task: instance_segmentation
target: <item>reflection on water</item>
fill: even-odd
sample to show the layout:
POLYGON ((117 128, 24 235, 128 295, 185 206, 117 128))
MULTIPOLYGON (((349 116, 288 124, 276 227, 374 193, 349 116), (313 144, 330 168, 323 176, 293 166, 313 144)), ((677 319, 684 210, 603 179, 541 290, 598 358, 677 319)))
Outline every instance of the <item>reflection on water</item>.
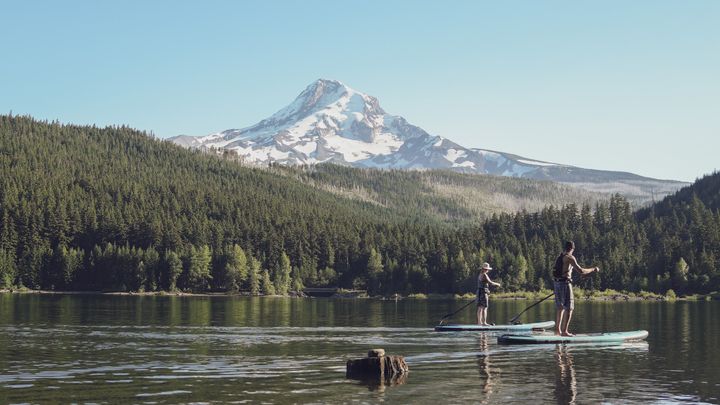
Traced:
POLYGON ((386 378, 372 378, 368 377, 364 378, 351 378, 361 384, 366 386, 369 391, 376 391, 381 394, 385 392, 386 388, 400 385, 404 384, 408 382, 408 373, 401 374, 395 374, 386 378))
POLYGON ((567 345, 556 345, 556 351, 555 355, 557 362, 557 366, 555 374, 555 388, 554 392, 557 404, 574 404, 577 396, 577 384, 575 372, 573 365, 573 358, 567 345))
MULTIPOLYGON (((646 342, 610 346, 580 345, 498 346, 496 341, 498 334, 470 332, 436 333, 431 328, 438 319, 462 305, 453 301, 407 300, 398 301, 180 297, 132 297, 0 295, 0 397, 3 403, 129 403, 138 402, 171 403, 213 402, 230 403, 469 403, 557 403, 720 402, 720 302, 636 303, 576 303, 581 309, 573 323, 578 331, 647 329, 651 334, 646 342), (346 360, 365 356, 369 348, 384 348, 388 353, 405 356, 411 374, 375 384, 345 379, 346 360)), ((528 305, 525 301, 496 301, 493 312, 500 318, 510 318, 528 305)), ((526 313, 530 320, 553 319, 554 307, 541 305, 526 313)), ((472 312, 458 314, 458 323, 472 323, 472 312)))
POLYGON ((490 397, 493 391, 493 379, 490 358, 490 336, 486 333, 481 333, 478 338, 478 348, 479 352, 477 355, 478 370, 481 382, 482 392, 482 397, 479 402, 483 404, 491 403, 490 397))

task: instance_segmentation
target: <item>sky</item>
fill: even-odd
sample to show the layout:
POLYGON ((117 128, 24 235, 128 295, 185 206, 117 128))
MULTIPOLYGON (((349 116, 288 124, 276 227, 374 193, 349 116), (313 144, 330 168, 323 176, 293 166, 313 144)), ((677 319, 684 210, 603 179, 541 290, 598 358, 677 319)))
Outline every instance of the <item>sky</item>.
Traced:
POLYGON ((357 90, 375 96, 387 113, 401 116, 430 133, 446 137, 464 146, 508 152, 530 158, 596 169, 626 171, 654 178, 692 181, 720 167, 720 0, 669 1, 653 0, 615 1, 328 1, 309 0, 297 1, 0 1, 0 112, 76 124, 127 125, 164 137, 181 134, 198 135, 253 125, 290 103, 305 87, 318 78, 336 79, 357 90))

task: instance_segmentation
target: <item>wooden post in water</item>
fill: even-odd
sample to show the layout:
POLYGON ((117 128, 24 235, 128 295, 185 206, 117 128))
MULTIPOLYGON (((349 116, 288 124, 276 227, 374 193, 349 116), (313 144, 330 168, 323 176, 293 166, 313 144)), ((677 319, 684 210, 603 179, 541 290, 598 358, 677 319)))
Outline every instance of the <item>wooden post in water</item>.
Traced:
POLYGON ((403 357, 395 355, 386 355, 384 349, 373 349, 368 352, 368 357, 354 360, 348 360, 346 364, 346 378, 359 379, 367 382, 374 386, 384 387, 385 384, 391 385, 404 384, 409 369, 403 357))

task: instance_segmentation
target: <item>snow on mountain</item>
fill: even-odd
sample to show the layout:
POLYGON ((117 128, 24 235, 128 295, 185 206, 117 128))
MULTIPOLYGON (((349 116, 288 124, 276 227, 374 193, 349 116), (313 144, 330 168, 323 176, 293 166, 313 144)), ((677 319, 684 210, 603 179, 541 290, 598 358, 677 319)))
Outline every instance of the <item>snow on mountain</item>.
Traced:
MULTIPOLYGON (((582 184, 612 183, 641 184, 645 181, 662 182, 628 173, 594 170, 529 159, 506 153, 480 149, 466 148, 442 137, 430 135, 422 129, 409 123, 402 117, 388 114, 381 108, 377 99, 353 89, 338 81, 319 79, 306 88, 292 103, 269 117, 252 126, 240 129, 231 129, 201 137, 177 136, 169 140, 185 147, 235 151, 245 162, 256 164, 278 163, 283 164, 313 164, 329 162, 360 167, 394 169, 447 169, 461 172, 530 178, 582 184)), ((673 191, 686 183, 671 182, 662 186, 673 191)))
POLYGON ((469 172, 499 174, 520 176, 529 170, 527 165, 504 165, 491 153, 468 149, 440 136, 432 136, 422 129, 409 123, 402 117, 388 114, 381 108, 376 98, 357 91, 338 81, 319 79, 306 88, 292 103, 269 117, 252 126, 240 129, 231 129, 201 137, 178 136, 170 139, 175 143, 192 148, 209 148, 233 150, 248 163, 314 164, 330 162, 361 167, 415 169, 441 168, 469 172), (496 167, 503 167, 499 173, 496 167))
POLYGON ((189 145, 193 147, 218 148, 234 150, 248 162, 257 163, 313 164, 332 161, 338 163, 359 164, 376 156, 388 155, 397 151, 407 139, 415 135, 412 131, 425 132, 413 126, 410 130, 402 118, 390 116, 381 109, 377 99, 354 90, 337 81, 320 79, 306 88, 291 104, 253 126, 241 129, 232 129, 198 138, 199 145, 189 145))

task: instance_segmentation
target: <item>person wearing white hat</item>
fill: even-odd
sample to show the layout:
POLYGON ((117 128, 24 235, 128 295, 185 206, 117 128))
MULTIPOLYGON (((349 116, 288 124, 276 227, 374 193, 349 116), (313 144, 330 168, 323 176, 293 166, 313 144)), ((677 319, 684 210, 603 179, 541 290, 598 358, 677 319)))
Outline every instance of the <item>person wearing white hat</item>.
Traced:
POLYGON ((485 262, 482 265, 478 278, 477 301, 477 313, 478 325, 488 326, 490 325, 487 321, 487 311, 489 303, 489 286, 493 285, 500 288, 501 283, 494 282, 489 278, 488 273, 492 268, 489 263, 485 262))

